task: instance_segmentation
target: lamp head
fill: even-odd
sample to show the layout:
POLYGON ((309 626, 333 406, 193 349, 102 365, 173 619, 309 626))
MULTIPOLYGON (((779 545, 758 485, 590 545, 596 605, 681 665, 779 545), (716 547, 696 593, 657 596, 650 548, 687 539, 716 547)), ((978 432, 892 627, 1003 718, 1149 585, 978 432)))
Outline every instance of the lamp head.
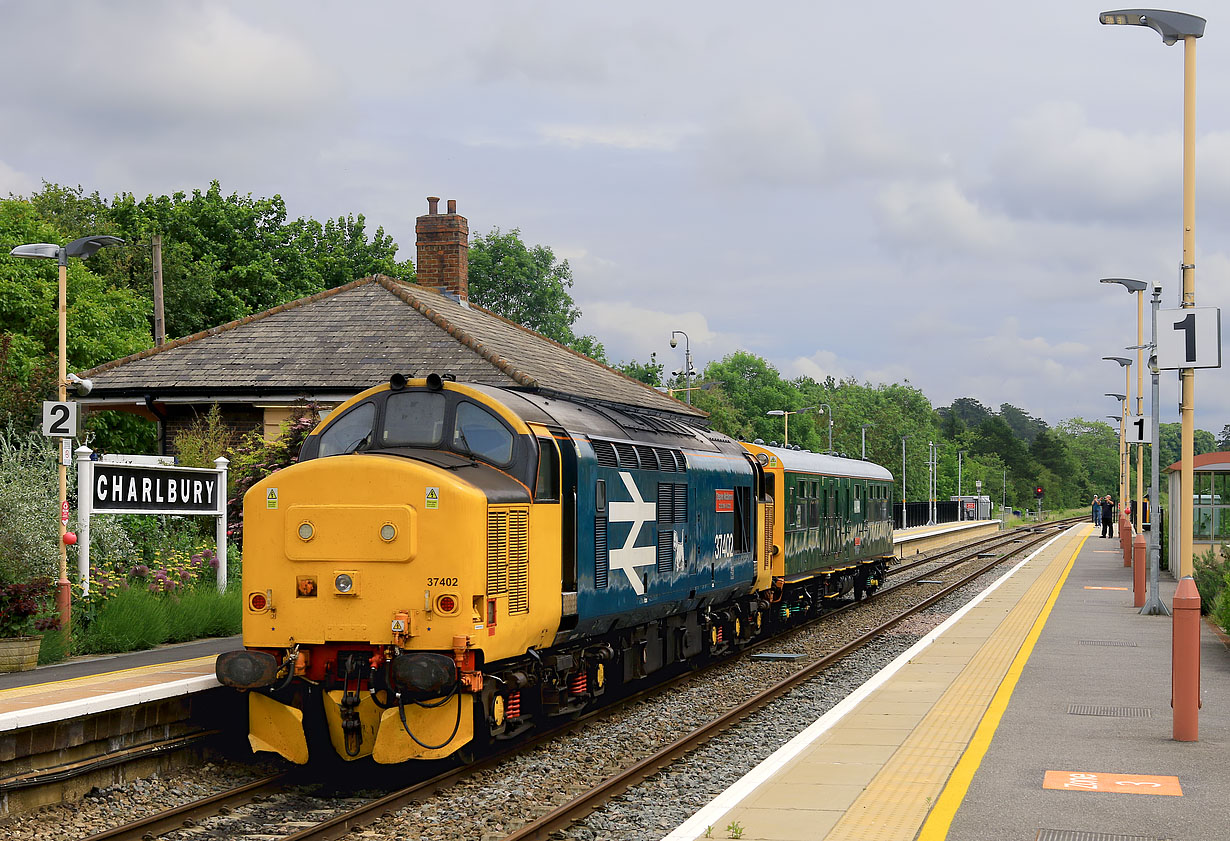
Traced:
POLYGON ((1132 364, 1132 360, 1128 358, 1108 356, 1101 358, 1106 361, 1115 361, 1124 367, 1128 367, 1132 364))
POLYGON ((93 235, 79 238, 69 243, 65 248, 66 256, 87 259, 92 256, 103 247, 122 245, 125 241, 118 237, 107 235, 93 235))
POLYGON ((1146 26, 1153 29, 1161 35, 1164 45, 1173 45, 1177 40, 1188 37, 1203 37, 1206 20, 1197 16, 1179 12, 1150 9, 1124 9, 1100 13, 1100 22, 1104 25, 1125 25, 1146 26))
POLYGON ((1098 282, 1106 284, 1119 284, 1125 287, 1130 293, 1141 292, 1147 288, 1148 284, 1144 281, 1122 278, 1103 278, 1098 282))
POLYGON ((17 246, 10 251, 10 255, 15 257, 32 259, 39 258, 55 259, 59 256, 60 246, 48 243, 38 243, 17 246))
POLYGON ((1126 395, 1114 393, 1105 393, 1105 396, 1109 396, 1121 401, 1128 399, 1126 395))
POLYGON ((766 416, 783 416, 787 414, 784 410, 770 410, 766 412, 766 416))
POLYGON ((677 340, 672 334, 672 336, 669 343, 671 348, 676 348, 677 346, 677 340))

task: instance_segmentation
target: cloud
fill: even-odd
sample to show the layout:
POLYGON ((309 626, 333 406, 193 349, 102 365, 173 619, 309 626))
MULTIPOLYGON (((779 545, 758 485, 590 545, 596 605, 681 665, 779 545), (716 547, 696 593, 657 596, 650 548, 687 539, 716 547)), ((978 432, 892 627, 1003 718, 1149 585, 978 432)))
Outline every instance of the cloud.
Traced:
POLYGON ((28 195, 40 189, 41 184, 39 179, 26 173, 19 171, 8 165, 4 161, 0 161, 0 196, 17 195, 28 195))
POLYGON ((539 137, 546 143, 575 148, 586 146, 602 146, 633 151, 651 151, 668 152, 677 150, 685 138, 695 131, 679 126, 547 124, 538 127, 539 137))

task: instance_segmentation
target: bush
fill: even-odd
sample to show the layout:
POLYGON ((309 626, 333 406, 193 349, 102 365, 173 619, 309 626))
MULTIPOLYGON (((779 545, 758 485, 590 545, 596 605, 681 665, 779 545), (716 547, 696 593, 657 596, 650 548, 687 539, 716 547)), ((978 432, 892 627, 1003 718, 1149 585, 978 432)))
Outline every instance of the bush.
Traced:
POLYGON ((1219 596, 1227 586, 1227 577, 1230 573, 1230 547, 1223 545, 1217 551, 1211 548, 1193 560, 1193 577, 1201 598, 1201 614, 1209 614, 1213 612, 1219 596))
POLYGON ((0 638, 7 638, 27 636, 46 631, 59 630, 59 620, 56 615, 54 602, 55 586, 49 577, 31 581, 0 584, 0 638))
POLYGON ((57 452, 54 444, 36 432, 19 433, 11 423, 0 430, 0 519, 0 583, 28 582, 38 578, 57 576, 59 567, 59 525, 54 517, 58 506, 57 452))
POLYGON ((186 428, 174 437, 174 446, 178 464, 188 467, 214 469, 215 459, 226 454, 230 450, 234 440, 234 434, 223 423, 219 406, 215 402, 204 417, 198 417, 186 428))

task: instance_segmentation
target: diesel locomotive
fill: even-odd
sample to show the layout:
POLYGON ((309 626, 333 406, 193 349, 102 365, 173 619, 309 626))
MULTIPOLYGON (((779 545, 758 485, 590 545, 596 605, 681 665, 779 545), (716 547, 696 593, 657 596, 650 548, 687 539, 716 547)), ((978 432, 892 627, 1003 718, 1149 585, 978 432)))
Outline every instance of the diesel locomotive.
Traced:
POLYGON ((243 649, 218 657, 217 679, 248 694, 250 746, 302 764, 323 752, 384 763, 443 758, 516 736, 545 720, 582 711, 608 693, 671 666, 717 655, 839 599, 875 591, 892 557, 891 473, 869 462, 736 441, 681 416, 497 386, 459 383, 435 374, 410 381, 400 375, 345 402, 309 436, 295 465, 271 475, 248 492, 244 499, 243 649))

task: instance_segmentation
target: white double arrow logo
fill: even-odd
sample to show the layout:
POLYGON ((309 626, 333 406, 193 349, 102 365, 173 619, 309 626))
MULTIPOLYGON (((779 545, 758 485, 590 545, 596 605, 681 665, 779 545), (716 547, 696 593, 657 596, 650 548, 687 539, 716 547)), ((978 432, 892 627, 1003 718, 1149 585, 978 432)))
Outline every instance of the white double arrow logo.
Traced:
POLYGON ((613 523, 632 523, 631 527, 621 548, 609 550, 610 567, 624 572, 637 595, 643 595, 645 591, 642 581, 636 571, 637 567, 656 564, 656 544, 638 547, 634 545, 645 523, 657 521, 656 502, 645 502, 629 472, 620 472, 620 477, 633 501, 627 502, 609 502, 609 521, 613 523))

